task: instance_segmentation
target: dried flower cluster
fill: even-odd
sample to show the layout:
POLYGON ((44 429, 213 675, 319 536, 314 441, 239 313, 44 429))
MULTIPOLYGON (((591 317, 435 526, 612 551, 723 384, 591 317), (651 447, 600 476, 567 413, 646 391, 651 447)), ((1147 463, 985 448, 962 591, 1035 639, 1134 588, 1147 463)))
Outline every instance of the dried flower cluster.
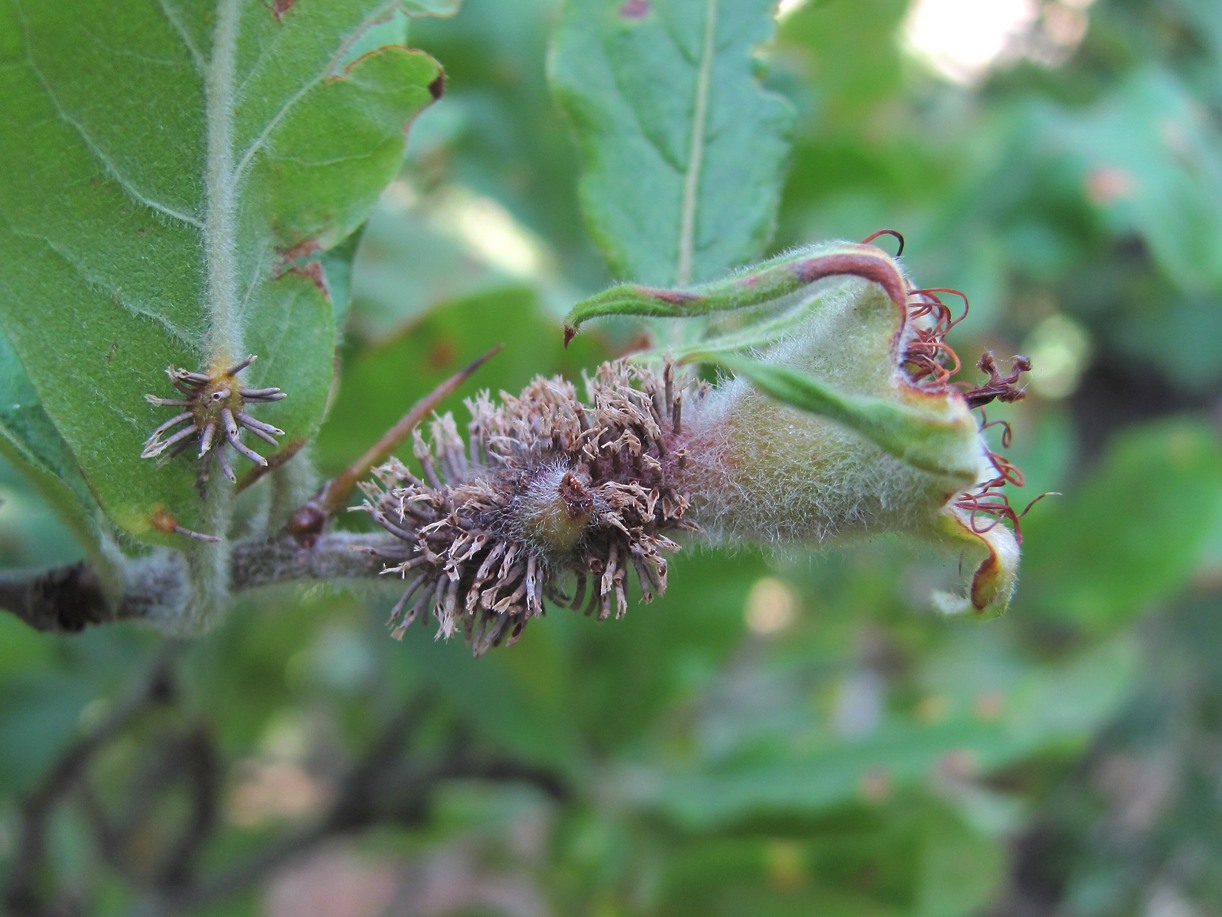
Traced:
POLYGON ((587 384, 591 408, 580 401, 571 383, 559 378, 534 380, 518 398, 503 394, 499 405, 485 393, 467 405, 472 413, 465 446, 450 414, 433 421, 429 443, 416 431, 415 450, 422 478, 394 459, 376 471, 376 480, 365 484, 365 510, 400 542, 379 554, 390 562, 384 572, 400 574, 409 584, 390 616, 397 637, 418 618, 433 615, 440 637, 462 632, 477 655, 496 645, 515 642, 529 619, 543 615, 545 600, 604 619, 626 613, 628 571, 635 571, 645 602, 664 592, 667 580, 666 553, 679 547, 664 533, 695 526, 683 519, 690 498, 675 483, 688 459, 680 443, 684 392, 676 389, 671 366, 659 371, 619 363, 603 365, 587 384))
POLYGON ((258 465, 267 466, 267 460, 244 444, 240 438, 243 428, 273 446, 278 445, 274 437, 284 435, 284 431, 251 417, 246 407, 251 404, 277 401, 287 397, 279 388, 242 388, 235 377, 257 359, 254 354, 236 364, 205 374, 171 366, 165 369, 170 381, 184 397, 167 399, 150 394, 144 396, 153 405, 180 407, 181 412, 156 428, 144 444, 141 458, 162 457, 161 462, 167 461, 197 445, 199 458, 204 462, 200 479, 207 481, 214 460, 231 483, 237 480, 226 452, 227 446, 258 465))

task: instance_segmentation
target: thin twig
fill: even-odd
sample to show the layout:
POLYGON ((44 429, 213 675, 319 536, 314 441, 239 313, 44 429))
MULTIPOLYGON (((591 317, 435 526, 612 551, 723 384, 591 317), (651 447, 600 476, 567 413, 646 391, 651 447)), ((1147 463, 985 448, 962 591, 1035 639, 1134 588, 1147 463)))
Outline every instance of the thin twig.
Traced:
POLYGON ((215 738, 207 724, 201 721, 176 743, 170 754, 170 763, 175 766, 185 775, 190 787, 190 814, 182 833, 165 854, 157 870, 157 885, 164 888, 186 887, 193 878, 199 855, 217 828, 220 812, 221 764, 215 738))
POLYGON ((418 401, 396 424, 389 429, 363 454, 333 479, 326 488, 321 498, 321 504, 327 516, 335 515, 343 510, 358 482, 368 476, 372 468, 385 462, 398 447, 436 406, 493 356, 503 348, 504 344, 498 344, 441 383, 428 394, 418 401))
POLYGON ((433 697, 419 694, 395 714, 390 722, 343 778, 331 805, 316 822, 235 866, 188 887, 176 889, 139 909, 139 917, 169 917, 222 901, 265 880, 270 875, 328 839, 349 834, 379 822, 393 821, 397 827, 421 825, 428 819, 433 798, 441 785, 453 779, 479 779, 520 782, 535 785, 549 796, 564 801, 570 792, 560 775, 544 768, 508 759, 485 759, 471 753, 469 739, 458 738, 441 758, 425 765, 407 753, 413 738, 433 707, 433 697))
MULTIPOLYGON (((37 570, 5 571, 0 574, 0 606, 40 632, 75 633, 90 625, 125 620, 163 621, 174 612, 176 596, 186 601, 185 572, 176 555, 163 551, 131 563, 126 572, 123 596, 113 605, 99 586, 95 570, 85 564, 37 570)), ((305 545, 290 536, 238 541, 233 548, 231 566, 232 588, 235 593, 277 583, 337 580, 378 576, 384 565, 375 552, 394 543, 393 536, 328 533, 305 545)))
POLYGON ((101 623, 113 617, 100 581, 95 570, 85 562, 38 571, 16 570, 0 570, 0 607, 19 617, 36 631, 76 632, 91 624, 101 623))

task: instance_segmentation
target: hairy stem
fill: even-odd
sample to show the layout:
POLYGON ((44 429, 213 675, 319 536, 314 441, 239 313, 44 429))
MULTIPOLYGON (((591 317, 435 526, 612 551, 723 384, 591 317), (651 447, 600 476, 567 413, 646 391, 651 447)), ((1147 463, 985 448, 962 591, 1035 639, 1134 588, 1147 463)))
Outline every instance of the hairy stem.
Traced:
MULTIPOLYGON (((175 597, 186 594, 187 569, 170 552, 159 552, 135 562, 128 571, 126 589, 117 604, 108 603, 95 570, 84 562, 57 568, 0 572, 0 606, 35 629, 46 632, 73 633, 90 625, 126 620, 166 623, 168 609, 175 608, 175 597)), ((234 544, 228 570, 234 593, 277 583, 317 581, 374 577, 382 571, 383 561, 369 553, 370 549, 387 548, 394 540, 389 536, 336 533, 321 535, 307 548, 292 537, 241 541, 234 544)))

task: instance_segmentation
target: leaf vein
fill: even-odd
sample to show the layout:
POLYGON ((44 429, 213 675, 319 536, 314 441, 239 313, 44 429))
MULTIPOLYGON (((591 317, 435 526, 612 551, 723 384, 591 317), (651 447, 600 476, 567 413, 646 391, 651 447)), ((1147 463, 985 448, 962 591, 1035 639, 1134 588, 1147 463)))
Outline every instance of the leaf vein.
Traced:
POLYGON ((108 175, 131 197, 139 203, 172 219, 198 229, 202 229, 202 223, 198 218, 179 211, 142 191, 105 152, 80 122, 71 116, 34 60, 27 44, 25 59, 27 65, 55 110, 58 118, 73 129, 89 151, 101 164, 108 175))
POLYGON ((191 57, 198 73, 203 74, 205 66, 204 56, 189 34, 177 12, 172 9, 167 0, 158 0, 158 4, 164 16, 174 30, 179 36, 191 57))
POLYGON ((42 244, 61 261, 90 288, 108 293, 111 301, 134 315, 153 320, 187 348, 195 347, 196 337, 165 316, 164 309, 156 306, 145 308, 122 294, 122 290, 107 282, 99 279, 86 270, 80 259, 74 257, 60 246, 55 241, 44 235, 25 231, 5 221, 6 228, 14 235, 42 244))
POLYGON ((692 280, 695 229, 702 168, 706 140, 705 135, 713 60, 716 44, 717 0, 706 0, 706 16, 701 49, 701 56, 696 82, 691 140, 682 194, 676 272, 676 282, 679 287, 689 286, 692 280))
POLYGON ((239 188, 244 181, 254 156, 265 147, 268 137, 299 101, 325 79, 329 70, 320 74, 304 85, 284 102, 277 112, 269 119, 260 133, 253 138, 241 156, 233 173, 234 186, 239 188))

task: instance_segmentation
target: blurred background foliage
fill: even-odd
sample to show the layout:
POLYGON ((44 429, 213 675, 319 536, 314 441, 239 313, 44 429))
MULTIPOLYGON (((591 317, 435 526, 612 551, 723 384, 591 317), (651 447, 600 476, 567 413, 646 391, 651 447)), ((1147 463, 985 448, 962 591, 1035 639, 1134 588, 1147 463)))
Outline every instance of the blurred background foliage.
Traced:
MULTIPOLYGON (((561 611, 513 647, 478 660, 419 629, 396 644, 381 626, 392 590, 284 589, 246 598, 214 634, 182 646, 140 627, 112 626, 69 637, 41 636, 0 617, 0 856, 10 876, 26 868, 34 822, 51 868, 38 885, 66 913, 529 915, 1222 915, 1222 447, 1222 13, 1215 0, 1038 0, 961 4, 888 0, 784 3, 777 44, 758 61, 766 83, 798 108, 798 132, 773 249, 894 226, 907 236, 907 266, 923 284, 966 290, 973 308, 952 342, 967 363, 984 349, 1030 355, 1036 367, 1026 403, 1005 410, 1029 496, 1056 490, 1024 519, 1023 581, 1008 617, 986 625, 937 619, 923 609, 936 562, 888 539, 817 557, 687 549, 674 562, 666 598, 603 626, 561 611)), ((547 89, 546 60, 558 5, 550 0, 466 0, 456 19, 413 24, 412 41, 445 63, 448 92, 415 126, 407 162, 360 239, 337 394, 313 459, 332 474, 437 382, 498 341, 507 347, 466 386, 517 391, 536 373, 577 376, 627 345, 621 329, 584 334, 565 352, 557 320, 574 300, 612 282, 580 221, 575 144, 547 89)), ((70 537, 8 467, 0 473, 0 557, 7 567, 73 559, 70 537)))

